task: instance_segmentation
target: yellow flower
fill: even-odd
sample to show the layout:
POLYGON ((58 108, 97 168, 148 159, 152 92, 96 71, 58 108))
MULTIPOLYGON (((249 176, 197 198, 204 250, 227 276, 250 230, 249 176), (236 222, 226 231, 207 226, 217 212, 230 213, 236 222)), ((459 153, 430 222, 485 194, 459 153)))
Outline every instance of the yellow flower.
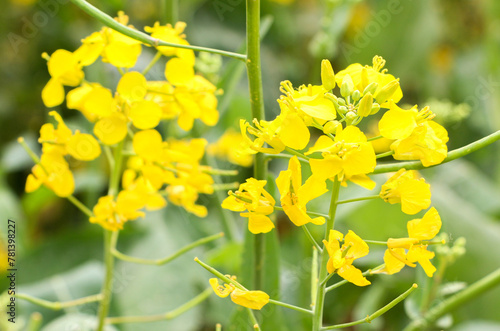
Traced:
POLYGON ((398 160, 421 160, 425 167, 441 163, 447 155, 447 149, 448 133, 443 127, 432 120, 435 116, 427 107, 418 112, 417 105, 408 110, 400 108, 391 101, 389 109, 383 116, 379 123, 379 129, 382 136, 391 139, 398 139, 391 144, 391 148, 394 152, 394 158, 398 160))
POLYGON ((388 107, 387 101, 391 100, 396 103, 403 97, 402 91, 396 78, 392 75, 387 73, 387 69, 383 69, 386 62, 381 56, 375 56, 372 61, 374 65, 370 66, 363 66, 358 63, 349 65, 346 69, 339 72, 335 75, 336 83, 340 86, 346 75, 350 76, 354 84, 354 88, 361 92, 363 92, 368 85, 372 83, 376 83, 376 89, 372 93, 375 99, 382 107, 388 107))
POLYGON ((330 230, 328 241, 324 240, 322 241, 327 250, 330 257, 328 261, 327 268, 328 272, 332 273, 336 272, 339 276, 352 283, 358 286, 365 286, 371 284, 362 274, 361 270, 358 269, 352 265, 354 260, 367 255, 369 251, 368 245, 358 236, 353 231, 349 230, 348 234, 345 237, 343 245, 341 247, 339 241, 343 240, 343 234, 335 230, 330 230))
POLYGON ((94 134, 98 137, 101 142, 106 145, 113 145, 121 141, 126 137, 127 133, 127 119, 122 113, 116 112, 109 116, 101 118, 95 125, 93 130, 94 134))
POLYGON ((84 77, 84 73, 82 70, 82 66, 79 62, 75 54, 63 49, 58 49, 50 57, 47 63, 49 72, 51 78, 43 89, 42 92, 42 99, 46 107, 54 107, 60 105, 64 100, 65 95, 64 86, 78 86, 84 77))
POLYGON ((415 261, 421 265, 428 277, 431 277, 436 270, 429 260, 434 257, 434 253, 427 250, 427 245, 420 242, 424 240, 429 240, 435 237, 438 233, 441 227, 441 219, 436 209, 434 207, 427 211, 422 219, 415 219, 408 222, 407 227, 409 237, 405 238, 399 238, 395 239, 391 238, 387 241, 388 248, 384 256, 385 268, 381 271, 390 274, 398 273, 406 264, 411 267, 415 267, 415 261))
POLYGON ((204 206, 195 204, 199 197, 198 193, 194 187, 187 185, 169 185, 166 189, 169 201, 176 205, 181 206, 189 212, 199 217, 205 217, 207 214, 207 208, 204 206))
POLYGON ((29 193, 38 189, 42 184, 54 192, 58 197, 68 197, 74 192, 74 179, 67 163, 62 155, 55 151, 49 152, 43 153, 40 160, 40 164, 36 164, 32 169, 32 173, 27 178, 25 190, 29 193))
MULTIPOLYGON (((144 28, 146 32, 151 33, 151 37, 167 42, 172 43, 184 45, 190 45, 185 39, 187 37, 183 33, 187 23, 181 22, 176 22, 173 28, 171 24, 167 24, 163 26, 158 22, 155 22, 154 27, 146 27, 144 28)), ((186 61, 193 66, 195 62, 195 56, 193 50, 166 46, 160 46, 156 48, 163 54, 170 57, 175 56, 186 61)))
POLYGON ((163 156, 163 152, 164 144, 160 133, 153 129, 140 131, 134 134, 132 141, 132 145, 134 150, 137 155, 146 160, 151 161, 157 161, 161 160, 163 156))
MULTIPOLYGON (((82 40, 82 46, 74 52, 84 65, 91 65, 101 54, 103 62, 107 62, 116 67, 123 68, 132 68, 135 64, 142 50, 141 46, 141 42, 124 35, 108 27, 104 27, 100 32, 96 32, 82 40)), ((134 28, 128 24, 129 18, 121 10, 115 20, 122 24, 134 28)))
POLYGON ((257 180, 253 178, 248 178, 245 183, 240 184, 239 190, 234 193, 230 191, 228 196, 222 203, 222 207, 229 210, 242 212, 246 210, 248 213, 239 213, 243 217, 249 217, 249 222, 248 227, 249 231, 255 234, 260 233, 266 233, 270 231, 275 227, 273 223, 267 215, 271 214, 274 210, 275 201, 271 195, 264 189, 264 187, 268 181, 262 180, 257 180))
POLYGON ((343 129, 340 126, 334 140, 326 136, 320 136, 313 147, 312 146, 306 154, 307 155, 317 152, 322 152, 323 159, 310 159, 311 169, 314 175, 324 180, 337 176, 344 183, 349 180, 361 186, 372 190, 375 184, 366 174, 372 172, 376 164, 376 157, 372 145, 367 140, 365 135, 357 127, 349 126, 343 129))
POLYGON ((281 171, 276 181, 281 197, 281 205, 284 211, 293 223, 298 227, 311 222, 318 225, 322 225, 325 221, 324 217, 317 217, 313 219, 307 214, 306 205, 309 201, 327 192, 325 181, 312 175, 302 186, 301 166, 298 157, 294 156, 289 160, 288 170, 281 171))
POLYGON ((232 301, 237 304, 255 310, 259 310, 265 305, 269 302, 269 295, 262 291, 252 291, 242 290, 236 287, 232 284, 224 284, 224 286, 220 285, 217 278, 212 278, 208 281, 212 287, 214 291, 219 297, 224 298, 230 295, 232 301))
POLYGON ((98 203, 94 206, 93 211, 94 216, 89 218, 90 223, 96 223, 108 230, 114 231, 123 229, 123 224, 128 221, 137 219, 139 217, 143 217, 145 216, 144 212, 140 212, 139 209, 144 208, 145 202, 142 196, 136 192, 123 190, 125 191, 120 191, 115 201, 113 196, 109 195, 99 198, 98 203))
POLYGON ((143 100, 147 93, 147 80, 140 72, 128 72, 123 75, 118 83, 116 91, 120 94, 121 97, 128 101, 136 101, 143 100))
POLYGON ((253 162, 253 155, 252 151, 248 150, 245 141, 240 132, 236 132, 233 128, 229 128, 219 139, 218 141, 214 143, 209 146, 207 151, 210 155, 214 155, 219 158, 223 158, 234 164, 236 164, 245 167, 250 167, 253 162))
POLYGON ((401 169, 396 173, 381 187, 380 197, 390 204, 401 203, 402 212, 412 215, 417 213, 423 209, 427 209, 431 203, 431 199, 430 185, 426 183, 423 178, 418 178, 418 175, 416 171, 401 169))

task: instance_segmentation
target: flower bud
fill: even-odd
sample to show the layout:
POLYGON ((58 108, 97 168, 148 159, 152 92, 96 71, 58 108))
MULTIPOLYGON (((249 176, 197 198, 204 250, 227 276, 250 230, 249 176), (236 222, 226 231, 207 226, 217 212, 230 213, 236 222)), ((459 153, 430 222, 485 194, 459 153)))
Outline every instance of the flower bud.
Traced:
POLYGON ((380 104, 383 103, 389 99, 396 92, 399 87, 399 81, 397 80, 393 80, 382 88, 375 97, 376 101, 380 104))
POLYGON ((335 121, 330 121, 325 124, 323 128, 323 132, 326 134, 330 133, 334 133, 336 132, 339 125, 341 125, 339 121, 333 120, 335 121))
POLYGON ((368 93, 374 94, 378 87, 378 83, 374 82, 373 82, 366 86, 366 87, 363 92, 363 96, 364 95, 368 93))
POLYGON ((380 105, 377 103, 373 103, 372 108, 370 114, 370 115, 374 115, 375 114, 380 110, 380 105))
POLYGON ((323 87, 327 90, 332 90, 335 86, 335 75, 331 64, 329 60, 324 59, 321 63, 321 79, 323 87))
POLYGON ((350 75, 346 74, 343 79, 341 86, 341 95, 345 98, 349 96, 350 96, 354 89, 354 84, 352 79, 350 75))
POLYGON ((362 94, 358 91, 360 90, 355 90, 352 94, 352 98, 354 102, 358 101, 360 99, 361 95, 362 94))
POLYGON ((366 93, 363 97, 359 103, 359 107, 357 112, 358 116, 362 117, 366 117, 370 115, 372 110, 373 101, 373 97, 371 93, 366 93))
POLYGON ((339 113, 343 115, 346 113, 347 113, 348 110, 347 107, 343 106, 340 106, 338 110, 339 113))
POLYGON ((342 98, 337 98, 337 101, 340 106, 346 106, 346 103, 344 99, 342 98))
POLYGON ((345 116, 346 118, 346 123, 347 125, 351 125, 354 120, 358 117, 357 114, 352 111, 348 111, 350 112, 347 112, 345 116))

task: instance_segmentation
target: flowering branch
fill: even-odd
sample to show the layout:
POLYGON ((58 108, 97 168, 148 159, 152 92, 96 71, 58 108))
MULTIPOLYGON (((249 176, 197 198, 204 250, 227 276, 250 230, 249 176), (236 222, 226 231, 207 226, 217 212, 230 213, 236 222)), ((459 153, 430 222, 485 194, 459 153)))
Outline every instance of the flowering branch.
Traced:
POLYGON ((154 47, 165 46, 188 49, 192 50, 217 54, 245 61, 247 57, 243 54, 236 53, 204 47, 171 43, 156 39, 144 33, 121 24, 108 15, 98 9, 84 0, 71 0, 73 3, 85 12, 110 28, 119 32, 131 38, 139 41, 143 43, 154 47))
MULTIPOLYGON (((499 140, 500 140, 500 130, 467 145, 449 152, 447 156, 441 164, 452 161, 458 158, 462 157, 487 146, 499 140)), ((372 173, 373 174, 392 172, 398 171, 399 169, 404 168, 407 170, 418 170, 426 168, 423 165, 421 161, 409 161, 407 162, 403 162, 386 164, 378 165, 372 173)), ((427 168, 437 166, 433 165, 427 168)))

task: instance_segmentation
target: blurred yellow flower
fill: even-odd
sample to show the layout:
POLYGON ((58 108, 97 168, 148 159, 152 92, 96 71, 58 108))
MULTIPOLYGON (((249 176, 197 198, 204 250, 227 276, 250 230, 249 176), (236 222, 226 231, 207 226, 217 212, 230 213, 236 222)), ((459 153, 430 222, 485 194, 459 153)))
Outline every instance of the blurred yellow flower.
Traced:
POLYGON ((218 141, 208 146, 208 153, 217 157, 226 159, 230 162, 244 167, 248 167, 252 165, 253 161, 253 152, 247 149, 247 144, 246 146, 245 141, 240 132, 238 132, 231 128, 229 128, 219 139, 218 141))
POLYGON ((30 193, 38 189, 42 184, 51 190, 60 197, 68 197, 74 192, 74 179, 72 174, 66 161, 62 155, 55 151, 43 153, 40 160, 40 164, 36 164, 32 169, 32 174, 28 175, 25 188, 26 192, 30 193))

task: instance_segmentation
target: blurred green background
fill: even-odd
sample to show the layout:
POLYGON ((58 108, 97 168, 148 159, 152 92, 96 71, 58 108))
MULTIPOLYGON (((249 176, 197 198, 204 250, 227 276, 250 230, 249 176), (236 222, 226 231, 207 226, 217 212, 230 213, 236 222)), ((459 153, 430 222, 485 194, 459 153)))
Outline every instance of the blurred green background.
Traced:
MULTIPOLYGON (((268 120, 278 115, 279 82, 288 78, 296 86, 305 83, 319 84, 320 59, 331 59, 335 72, 352 63, 370 64, 374 54, 386 58, 389 72, 399 78, 404 94, 403 103, 429 105, 450 134, 449 150, 454 149, 500 129, 500 2, 492 0, 390 0, 372 1, 312 0, 280 1, 262 0, 262 13, 274 21, 263 41, 262 54, 265 102, 268 120)), ((75 50, 83 38, 102 26, 67 0, 3 0, 0 5, 1 52, 0 131, 0 208, 3 225, 0 229, 0 273, 5 271, 7 218, 15 219, 17 228, 17 286, 20 291, 49 300, 64 301, 99 292, 103 274, 101 228, 92 224, 69 203, 44 188, 30 194, 23 193, 25 180, 33 164, 15 140, 21 135, 38 152, 38 131, 49 115, 39 96, 49 77, 41 52, 51 53, 60 48, 75 50)), ((354 330, 399 330, 428 306, 423 298, 428 291, 435 292, 433 304, 500 266, 500 147, 498 143, 459 160, 420 172, 432 185, 433 203, 443 218, 443 229, 452 243, 459 237, 467 237, 466 253, 444 269, 442 284, 449 283, 447 287, 433 288, 420 269, 407 268, 397 276, 375 275, 372 287, 363 288, 347 285, 329 295, 326 304, 325 323, 341 323, 364 317, 390 301, 417 281, 422 290, 381 318, 354 330)), ((207 286, 209 275, 191 260, 197 254, 225 272, 238 275, 245 264, 242 245, 221 240, 196 250, 165 266, 140 266, 118 261, 111 316, 156 314, 168 311, 189 300, 207 286)), ((194 240, 221 231, 219 210, 215 197, 205 196, 200 199, 210 208, 207 219, 199 219, 174 206, 127 225, 120 238, 119 249, 128 254, 148 258, 163 257, 194 240)), ((180 0, 179 19, 187 23, 187 39, 191 44, 236 51, 245 39, 245 5, 243 0, 180 0)), ((283 215, 277 217, 280 244, 282 300, 304 307, 309 305, 311 249, 302 232, 294 229, 283 215)), ((399 207, 376 200, 341 206, 338 225, 341 230, 352 229, 363 238, 377 240, 405 235, 406 221, 413 218, 401 213, 399 207)), ((116 330, 212 330, 218 321, 228 330, 235 306, 213 295, 208 301, 174 320, 143 325, 129 324, 117 326, 116 330)), ((497 288, 441 319, 435 329, 466 330, 500 330, 500 292, 497 288)), ((55 313, 18 300, 18 329, 7 323, 3 312, 0 330, 21 330, 33 311, 43 313, 45 330, 88 330, 83 326, 96 311, 96 305, 88 305, 55 313)), ((122 9, 130 16, 131 23, 139 30, 167 17, 161 0, 106 0, 92 3, 112 16, 122 9)), ((250 118, 246 78, 243 74, 222 114, 220 123, 211 130, 200 127, 198 132, 214 142, 229 127, 237 128, 238 118, 250 118)), ((77 187, 75 193, 87 206, 93 206, 103 192, 107 179, 97 163, 74 164, 77 187)), ((111 66, 95 65, 86 70, 87 79, 112 87, 119 77, 111 66)), ((310 321, 299 313, 283 311, 281 330, 308 330, 310 321)), ((223 59, 221 67, 209 77, 224 88, 235 65, 234 60, 223 59)), ((62 106, 58 109, 71 127, 85 127, 83 117, 62 106)), ((373 249, 375 253, 360 262, 363 269, 379 265, 384 251, 373 249)), ((311 202, 310 210, 326 211, 328 199, 321 198, 311 202)), ((137 67, 144 68, 155 53, 145 47, 137 67)), ((371 194, 351 186, 340 196, 345 198, 371 194)), ((234 214, 240 242, 246 230, 246 222, 234 214)), ((163 79, 163 68, 159 65, 147 75, 148 79, 163 79)), ((270 167, 275 175, 287 165, 275 160, 270 167)), ((239 182, 251 174, 250 169, 239 169, 239 182)), ((0 293, 8 286, 4 275, 0 281, 0 293)), ((234 165, 219 161, 219 167, 235 169, 234 165)), ((0 300, 2 308, 9 298, 4 295, 0 300)), ((387 177, 376 175, 377 182, 382 183, 387 177)), ((433 260, 438 266, 443 259, 439 256, 433 260)), ((215 61, 205 58, 200 63, 215 61)), ((245 329, 234 325, 233 330, 245 329)))

